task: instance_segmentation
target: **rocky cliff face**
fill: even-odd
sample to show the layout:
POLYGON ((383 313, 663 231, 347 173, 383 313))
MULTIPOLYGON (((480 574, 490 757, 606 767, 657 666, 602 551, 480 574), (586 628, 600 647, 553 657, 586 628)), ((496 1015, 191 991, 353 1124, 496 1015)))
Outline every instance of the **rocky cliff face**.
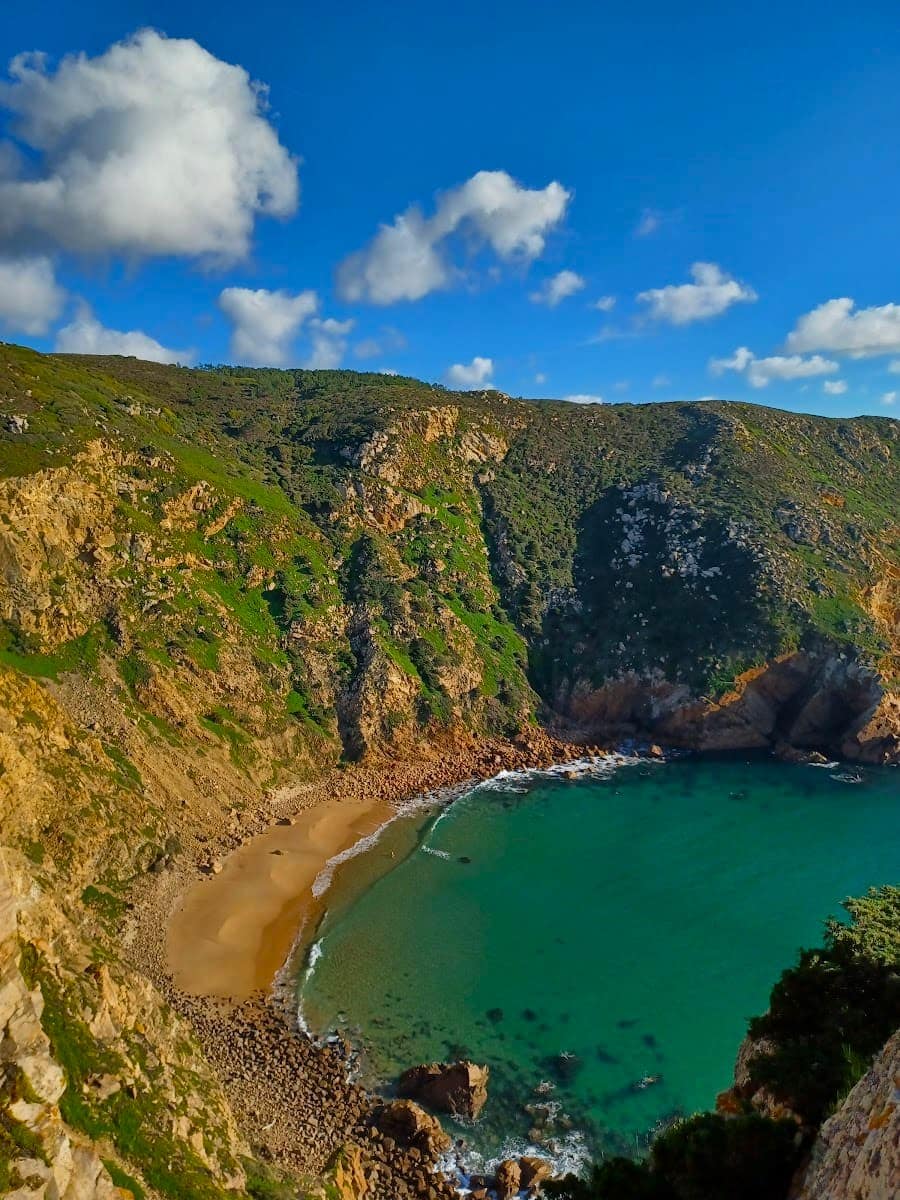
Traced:
POLYGON ((870 1069, 852 1090, 838 1110, 822 1127, 815 1142, 809 1163, 792 1195, 792 1200, 892 1200, 896 1197, 900 1175, 900 1031, 889 1041, 870 1069))

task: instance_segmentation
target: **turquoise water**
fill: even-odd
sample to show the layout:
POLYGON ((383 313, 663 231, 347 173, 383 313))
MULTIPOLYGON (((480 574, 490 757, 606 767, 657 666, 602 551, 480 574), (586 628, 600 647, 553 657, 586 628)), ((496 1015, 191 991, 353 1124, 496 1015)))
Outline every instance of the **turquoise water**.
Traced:
POLYGON ((424 1061, 465 1056, 491 1065, 490 1098, 480 1121, 463 1134, 470 1148, 487 1155, 525 1143, 555 1150, 640 1152, 654 1128, 678 1115, 709 1107, 730 1082, 735 1055, 750 1016, 765 1009, 770 988, 801 945, 818 943, 823 922, 846 895, 900 879, 900 775, 891 769, 822 768, 778 763, 684 759, 664 764, 632 763, 597 778, 511 777, 470 792, 439 813, 420 813, 394 823, 352 876, 353 892, 338 879, 301 990, 302 1015, 313 1031, 344 1031, 359 1050, 362 1078, 385 1089, 403 1068, 424 1061))

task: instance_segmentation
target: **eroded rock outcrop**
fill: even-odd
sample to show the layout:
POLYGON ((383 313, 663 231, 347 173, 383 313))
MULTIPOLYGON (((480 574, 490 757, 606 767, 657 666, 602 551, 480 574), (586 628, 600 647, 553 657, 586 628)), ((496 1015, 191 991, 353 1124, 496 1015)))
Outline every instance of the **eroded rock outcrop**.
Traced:
POLYGON ((431 1108, 448 1113, 457 1118, 472 1120, 478 1117, 487 1099, 489 1068, 467 1061, 450 1063, 432 1063, 414 1067, 404 1073, 398 1082, 398 1093, 402 1096, 420 1100, 431 1108))
POLYGON ((825 752, 855 761, 879 764, 900 762, 900 697, 886 691, 876 672, 847 656, 796 652, 739 675, 733 687, 717 699, 695 698, 687 687, 662 679, 629 675, 592 690, 581 685, 562 701, 565 716, 598 737, 622 734, 657 738, 667 743, 703 751, 734 749, 773 749, 780 745, 825 752))
POLYGON ((899 1030, 886 1045, 869 1070, 851 1091, 836 1113, 825 1122, 816 1138, 809 1164, 792 1196, 792 1200, 895 1200, 900 1190, 900 1034, 899 1030))

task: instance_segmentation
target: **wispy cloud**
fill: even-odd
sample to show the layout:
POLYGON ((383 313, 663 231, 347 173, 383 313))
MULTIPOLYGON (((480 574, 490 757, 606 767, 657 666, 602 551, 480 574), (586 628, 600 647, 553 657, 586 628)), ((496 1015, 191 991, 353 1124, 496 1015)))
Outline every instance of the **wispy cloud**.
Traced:
POLYGON ((753 388, 765 388, 772 380, 787 381, 835 373, 840 369, 838 363, 826 359, 819 355, 805 358, 799 355, 757 358, 747 347, 739 347, 731 358, 713 359, 710 363, 710 370, 715 374, 731 371, 744 374, 753 388))
POLYGON ((563 300, 582 290, 585 286, 585 281, 583 277, 574 271, 565 269, 544 281, 540 287, 529 294, 529 298, 532 302, 545 305, 549 307, 555 307, 563 300))

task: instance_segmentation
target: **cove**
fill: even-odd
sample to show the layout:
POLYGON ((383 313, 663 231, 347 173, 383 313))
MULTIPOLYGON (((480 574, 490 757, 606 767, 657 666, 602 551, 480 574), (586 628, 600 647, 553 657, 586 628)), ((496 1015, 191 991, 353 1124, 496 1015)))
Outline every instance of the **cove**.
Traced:
POLYGON ((546 773, 498 778, 467 793, 439 812, 415 813, 390 825, 377 845, 334 881, 314 947, 297 974, 300 1009, 308 1027, 319 1034, 342 1031, 357 1049, 362 1080, 384 1091, 407 1066, 436 1059, 468 1057, 491 1066, 489 1101, 475 1127, 461 1131, 469 1161, 531 1146, 574 1164, 587 1152, 642 1153, 655 1129, 676 1116, 708 1108, 731 1080, 734 1059, 749 1017, 765 1010, 770 988, 801 946, 820 943, 824 918, 839 914, 842 898, 900 879, 900 778, 891 768, 818 767, 731 758, 674 760, 661 765, 638 760, 572 780, 546 773))

